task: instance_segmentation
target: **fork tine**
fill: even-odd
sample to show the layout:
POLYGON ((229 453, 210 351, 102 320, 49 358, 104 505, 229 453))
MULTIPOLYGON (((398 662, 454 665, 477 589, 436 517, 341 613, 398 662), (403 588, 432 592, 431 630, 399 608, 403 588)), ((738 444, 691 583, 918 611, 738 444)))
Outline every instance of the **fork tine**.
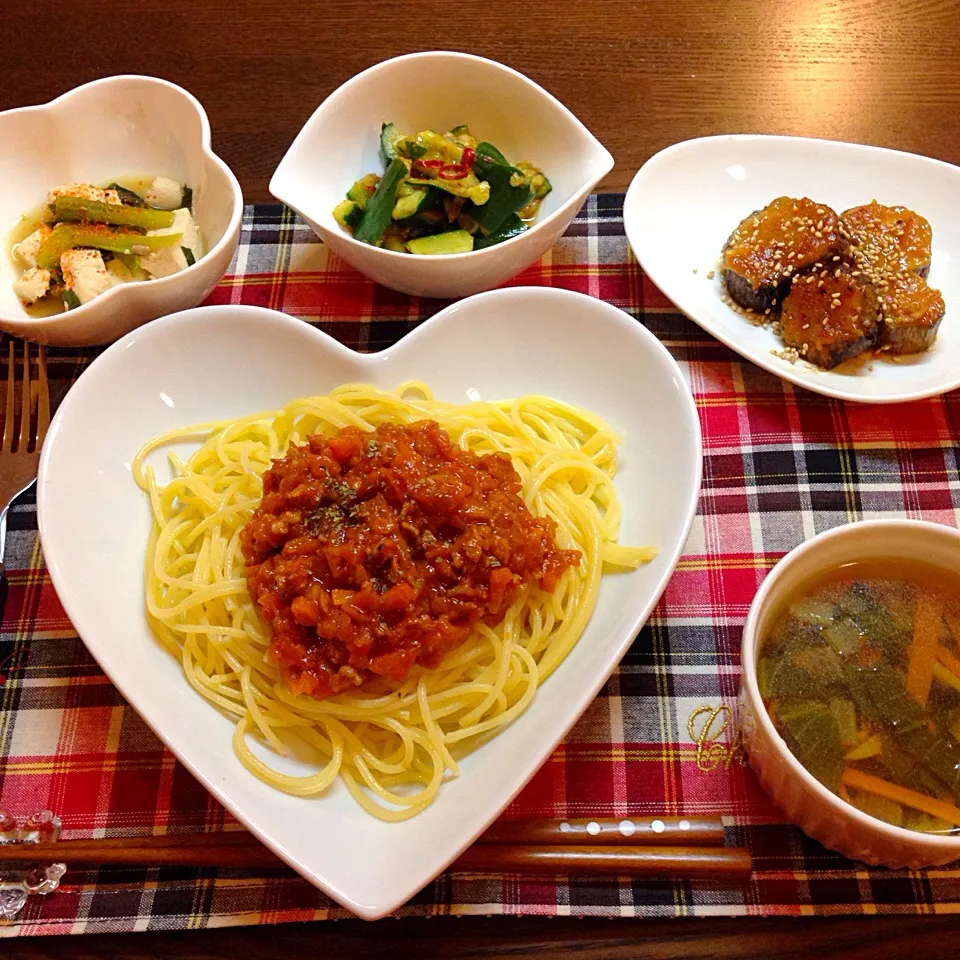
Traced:
POLYGON ((48 378, 44 346, 40 345, 39 349, 38 362, 39 375, 38 388, 38 417, 36 447, 38 451, 44 440, 50 421, 50 399, 48 378))
POLYGON ((29 346, 27 341, 23 341, 23 360, 24 372, 22 392, 21 421, 18 448, 18 453, 27 453, 31 429, 31 422, 32 418, 30 388, 30 365, 29 346))
POLYGON ((14 341, 10 337, 8 345, 7 381, 6 392, 5 417, 1 451, 7 453, 12 452, 12 446, 14 426, 15 404, 15 364, 14 341))

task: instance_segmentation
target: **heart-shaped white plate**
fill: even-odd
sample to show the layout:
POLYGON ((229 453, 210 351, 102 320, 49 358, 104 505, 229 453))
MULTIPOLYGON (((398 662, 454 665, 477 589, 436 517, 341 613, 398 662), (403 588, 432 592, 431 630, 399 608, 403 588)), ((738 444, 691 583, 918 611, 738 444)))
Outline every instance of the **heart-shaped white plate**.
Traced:
MULTIPOLYGON (((54 585, 77 631, 110 678, 165 743, 221 802, 292 867, 355 913, 373 920, 400 905, 442 870, 490 823, 538 768, 603 685, 646 619, 674 569, 694 515, 701 472, 700 430, 694 403, 680 370, 664 348, 644 327, 620 310, 588 296, 544 288, 512 288, 482 294, 450 306, 382 354, 358 355, 300 320, 249 305, 200 308, 160 319, 122 338, 96 359, 68 393, 52 424, 39 467, 38 510, 43 547, 54 585), (411 820, 396 825, 377 821, 360 809, 341 785, 314 800, 286 796, 256 779, 239 764, 231 747, 232 723, 189 688, 178 662, 158 645, 144 620, 142 567, 150 520, 146 500, 131 478, 130 461, 144 441, 171 428, 276 408, 296 397, 323 393, 346 381, 364 381, 391 388, 410 378, 425 380, 443 400, 494 399, 541 392, 591 409, 606 418, 624 437, 617 485, 623 504, 622 542, 657 544, 661 552, 655 561, 635 572, 605 577, 596 611, 579 643, 519 720, 465 760, 460 778, 445 784, 436 803, 411 820)), ((288 772, 305 772, 289 760, 288 772)))
POLYGON ((960 168, 925 157, 870 146, 792 137, 735 135, 697 139, 673 145, 651 158, 634 177, 624 203, 624 226, 631 248, 650 279, 693 321, 747 359, 781 377, 822 395, 861 402, 892 403, 939 395, 960 386, 960 245, 960 222, 956 215, 960 186, 960 168), (779 196, 810 197, 840 211, 877 199, 878 203, 911 207, 930 221, 933 231, 933 255, 929 283, 942 291, 947 309, 935 346, 928 351, 896 362, 886 359, 824 371, 802 360, 794 364, 771 353, 783 349, 783 342, 769 329, 754 326, 721 301, 723 290, 716 266, 724 243, 741 219, 779 196))

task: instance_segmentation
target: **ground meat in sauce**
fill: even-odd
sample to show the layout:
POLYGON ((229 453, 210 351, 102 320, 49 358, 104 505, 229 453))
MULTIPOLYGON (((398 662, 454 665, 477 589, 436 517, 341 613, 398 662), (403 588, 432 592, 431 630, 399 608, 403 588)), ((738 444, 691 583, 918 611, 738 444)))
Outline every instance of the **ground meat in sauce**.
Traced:
POLYGON ((520 497, 521 481, 506 453, 479 455, 461 450, 433 420, 404 426, 383 424, 370 434, 349 426, 333 438, 314 436, 304 445, 294 446, 263 475, 263 500, 241 534, 249 591, 273 630, 269 657, 280 666, 291 690, 320 698, 355 687, 377 675, 401 680, 415 663, 434 669, 448 651, 462 643, 476 623, 498 624, 524 584, 535 584, 552 591, 565 570, 580 563, 580 553, 558 548, 552 519, 533 517, 520 497))

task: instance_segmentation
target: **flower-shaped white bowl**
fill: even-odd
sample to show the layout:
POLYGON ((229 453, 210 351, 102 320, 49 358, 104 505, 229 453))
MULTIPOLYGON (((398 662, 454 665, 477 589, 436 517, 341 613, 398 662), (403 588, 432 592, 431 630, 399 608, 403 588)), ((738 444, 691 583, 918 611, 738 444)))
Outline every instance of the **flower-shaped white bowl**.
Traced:
POLYGON ((897 519, 851 523, 822 533, 794 549, 771 571, 753 600, 744 629, 742 644, 742 675, 739 704, 741 730, 752 766, 764 787, 788 818, 813 838, 848 857, 876 865, 917 868, 944 864, 960 858, 960 836, 929 834, 894 826, 864 813, 828 790, 802 766, 775 728, 763 704, 758 685, 756 665, 762 639, 783 601, 811 578, 852 561, 897 557, 956 570, 960 556, 960 530, 929 522, 897 519))
POLYGON ((497 286, 523 270, 556 243, 592 190, 613 166, 613 157, 566 107, 527 77, 492 60, 455 52, 427 52, 393 58, 362 72, 337 89, 316 109, 289 149, 271 179, 270 192, 301 215, 331 250, 375 281, 402 292, 429 297, 457 298, 497 286), (331 213, 354 181, 366 174, 384 169, 378 152, 381 123, 394 122, 406 133, 430 128, 443 131, 467 122, 478 140, 491 142, 513 162, 525 160, 539 165, 553 185, 531 230, 499 245, 465 254, 430 256, 394 252, 361 243, 342 230, 331 213))
POLYGON ((23 338, 52 345, 77 346, 106 343, 159 316, 197 305, 209 294, 226 272, 239 240, 244 198, 234 174, 211 150, 209 121, 202 106, 190 93, 167 81, 143 76, 115 76, 85 84, 44 105, 20 108, 0 113, 0 232, 5 238, 0 264, 0 328, 23 338), (192 266, 172 277, 116 286, 90 302, 68 312, 45 318, 30 317, 11 287, 21 272, 10 257, 8 235, 23 216, 41 206, 51 188, 69 181, 100 182, 118 177, 164 175, 192 186, 194 210, 208 252, 192 266))

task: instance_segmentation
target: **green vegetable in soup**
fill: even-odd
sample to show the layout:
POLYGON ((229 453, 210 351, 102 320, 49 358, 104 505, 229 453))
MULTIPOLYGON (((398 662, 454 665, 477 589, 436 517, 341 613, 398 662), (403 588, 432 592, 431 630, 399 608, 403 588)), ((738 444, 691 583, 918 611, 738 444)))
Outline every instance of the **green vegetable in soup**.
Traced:
POLYGON ((850 803, 867 814, 897 826, 903 825, 904 815, 904 810, 902 806, 894 801, 865 792, 859 791, 850 791, 850 803))
POLYGON ((872 724, 899 727, 916 722, 922 718, 924 710, 907 694, 905 676, 902 671, 882 663, 870 667, 862 668, 854 664, 844 664, 844 677, 847 688, 861 716, 872 724))
POLYGON ((949 787, 935 774, 899 745, 894 737, 885 739, 880 756, 865 762, 864 767, 876 775, 899 785, 942 799, 950 796, 949 787))
POLYGON ((946 732, 941 732, 936 729, 932 730, 925 724, 918 724, 898 732, 893 742, 941 779, 951 791, 955 799, 960 803, 960 745, 946 732))
POLYGON ((806 769, 825 785, 834 792, 838 789, 844 765, 844 751, 837 722, 828 704, 818 701, 796 701, 780 711, 780 721, 792 748, 806 769))
POLYGON ((830 699, 829 704, 830 710, 836 722, 839 738, 845 751, 858 743, 858 729, 855 704, 850 700, 835 697, 830 699))
POLYGON ((868 814, 909 829, 937 832, 960 831, 960 637, 960 577, 933 571, 919 563, 920 572, 901 577, 901 561, 878 561, 855 566, 846 578, 830 578, 792 599, 767 628, 756 667, 760 693, 771 708, 771 718, 793 753, 813 776, 868 814), (937 645, 931 650, 931 631, 942 614, 937 645), (927 611, 918 626, 914 622, 917 610, 927 611), (926 671, 922 685, 916 681, 919 670, 926 671), (933 685, 927 689, 933 657, 933 685))

